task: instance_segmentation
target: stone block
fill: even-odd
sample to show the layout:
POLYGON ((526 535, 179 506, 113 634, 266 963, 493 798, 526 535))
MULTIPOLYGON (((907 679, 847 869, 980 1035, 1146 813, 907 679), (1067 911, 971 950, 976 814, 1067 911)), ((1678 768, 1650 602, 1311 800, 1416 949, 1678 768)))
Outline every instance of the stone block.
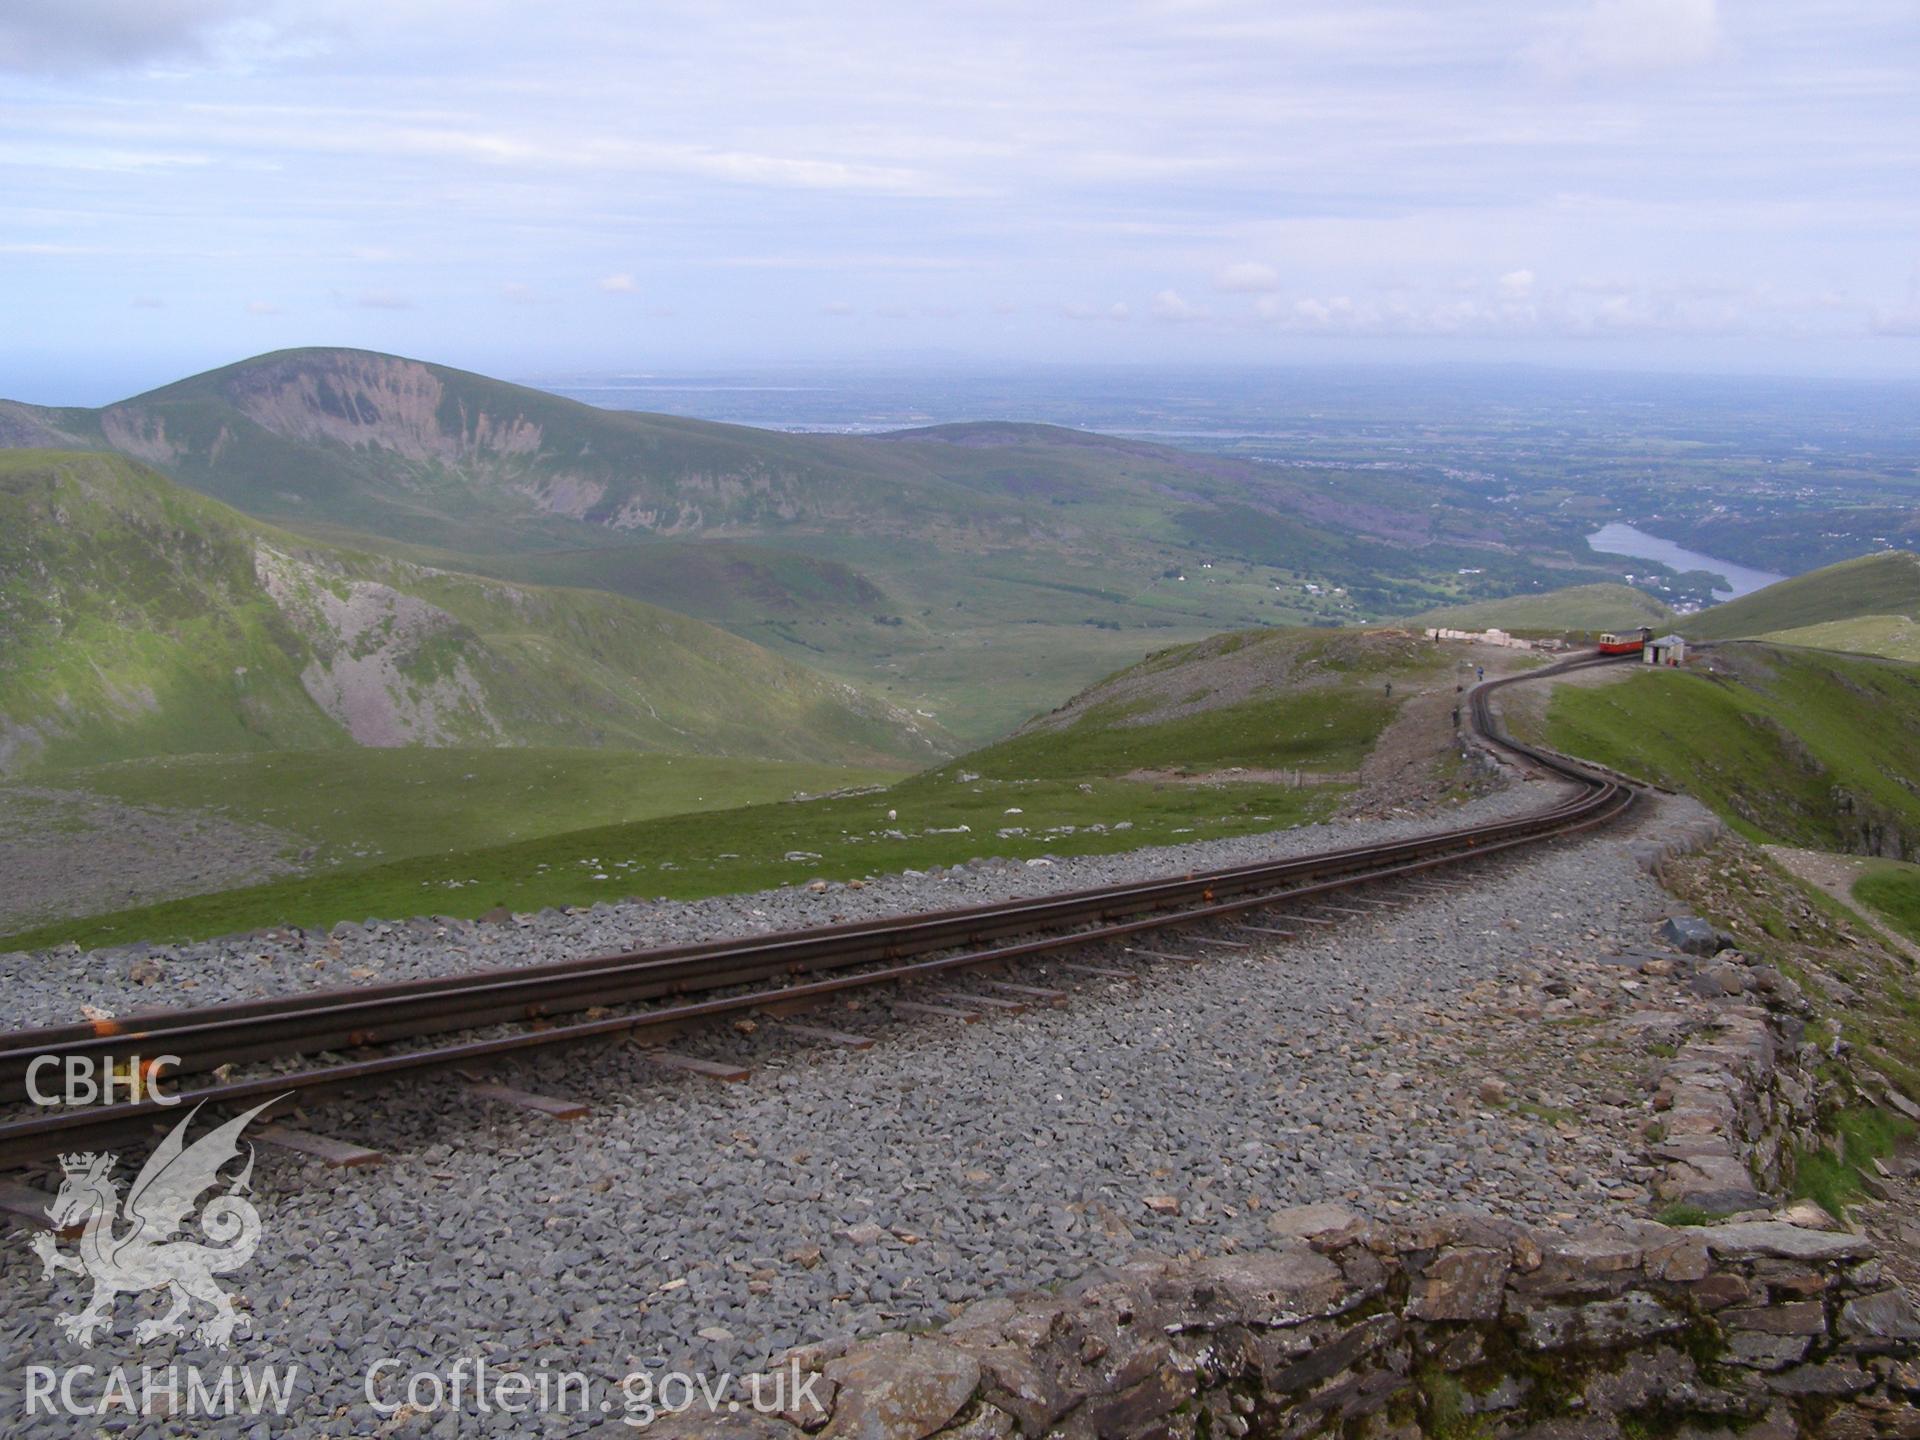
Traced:
POLYGON ((1044 1434, 1083 1398, 1054 1365, 1041 1363, 1031 1352, 1009 1344, 980 1349, 970 1349, 980 1368, 980 1394, 985 1400, 1012 1415, 1024 1434, 1044 1434))
POLYGON ((1177 1409, 1193 1399, 1194 1387, 1191 1376, 1169 1365, 1150 1374, 1132 1386, 1110 1395, 1095 1397, 1086 1403, 1085 1412, 1096 1433, 1105 1440, 1123 1440, 1149 1434, 1177 1409))
POLYGON ((1509 1262, 1507 1251, 1462 1247, 1443 1249, 1415 1279, 1406 1314, 1413 1319, 1436 1321, 1493 1320, 1501 1314, 1509 1262))
POLYGON ((1014 1433, 1015 1424, 1011 1416, 994 1406, 984 1403, 975 1406, 965 1419, 939 1432, 936 1440, 1006 1440, 1014 1433))
POLYGON ((1920 1320, 1909 1297, 1903 1290, 1896 1288, 1850 1300, 1842 1307, 1838 1321, 1839 1334, 1857 1347, 1881 1342, 1908 1342, 1920 1340, 1920 1320))
POLYGON ((1776 1335, 1825 1335, 1827 1326, 1825 1308, 1821 1302, 1809 1300, 1759 1306, 1749 1306, 1724 1310, 1718 1316, 1720 1323, 1732 1330, 1758 1332, 1776 1335))
POLYGON ((1686 1286, 1686 1293, 1707 1310, 1719 1310, 1731 1305, 1745 1304, 1756 1297, 1756 1290, 1745 1278, 1730 1272, 1718 1272, 1686 1286))
POLYGON ((1661 927, 1658 933, 1661 940, 1676 949, 1695 956, 1712 956, 1722 949, 1721 934, 1714 926, 1697 916, 1683 915, 1670 918, 1661 927))
POLYGON ((1810 1352, 1812 1341, 1809 1336, 1775 1335, 1753 1331, 1734 1333, 1728 1337, 1726 1360, 1730 1364, 1763 1371, 1775 1371, 1797 1364, 1810 1352))
POLYGON ((1263 1382, 1263 1389, 1274 1396, 1286 1396, 1317 1387, 1379 1353, 1399 1339, 1403 1332, 1403 1323, 1396 1315, 1384 1314, 1370 1317, 1345 1329, 1337 1337, 1315 1347, 1301 1358, 1267 1376, 1263 1382))
POLYGON ((1320 1203, 1286 1208, 1273 1213, 1266 1222, 1269 1233, 1280 1239, 1295 1239, 1308 1242, 1318 1248, 1335 1249, 1360 1239, 1367 1230, 1367 1221, 1355 1212, 1337 1204, 1320 1203))
POLYGON ((1687 1314, 1669 1307, 1653 1296, 1636 1290, 1617 1299, 1597 1301, 1577 1306, 1544 1306, 1522 1313, 1521 1343, 1531 1349, 1545 1351, 1573 1348, 1592 1349, 1615 1348, 1685 1328, 1690 1323, 1687 1314))
POLYGON ((1873 1253, 1872 1242, 1858 1236, 1805 1229, 1778 1221, 1747 1221, 1705 1228, 1700 1232, 1714 1255, 1722 1259, 1738 1261, 1768 1257, 1804 1261, 1826 1261, 1863 1258, 1873 1253))
POLYGON ((1335 1313, 1350 1301, 1341 1269, 1329 1259, 1302 1245, 1278 1250, 1210 1258, 1162 1277, 1155 1287, 1154 1300, 1168 1311, 1168 1324, 1175 1329, 1209 1329, 1227 1325, 1284 1326, 1335 1313))
POLYGON ((893 1334, 858 1346, 826 1367, 827 1377, 839 1387, 834 1416, 824 1433, 825 1440, 922 1440, 948 1425, 972 1399, 982 1377, 982 1365, 972 1354, 940 1339, 893 1334))
POLYGON ((1766 1384, 1774 1393, 1792 1397, 1848 1397, 1860 1394, 1873 1386, 1875 1378, 1852 1361, 1836 1361, 1819 1364, 1804 1365, 1767 1377, 1766 1384))

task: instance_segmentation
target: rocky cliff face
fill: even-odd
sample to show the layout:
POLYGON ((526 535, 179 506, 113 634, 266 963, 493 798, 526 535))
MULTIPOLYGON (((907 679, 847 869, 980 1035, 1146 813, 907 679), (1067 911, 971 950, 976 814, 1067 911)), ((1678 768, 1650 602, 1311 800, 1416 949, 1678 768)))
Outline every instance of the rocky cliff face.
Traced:
POLYGON ((104 443, 260 513, 278 513, 290 501, 316 507, 327 519, 358 518, 355 505, 401 502, 401 513, 419 518, 420 507, 491 508, 503 515, 547 515, 617 528, 675 532, 723 528, 751 515, 788 519, 831 496, 800 500, 781 437, 745 439, 722 427, 595 410, 552 395, 401 357, 354 350, 308 349, 268 355, 129 399, 93 414, 104 443))
POLYGON ((1910 840, 1904 833, 1899 819, 1840 785, 1831 790, 1832 805, 1845 850, 1851 853, 1891 859, 1920 861, 1920 839, 1910 840))
POLYGON ((447 382, 421 362, 362 352, 341 351, 313 357, 292 357, 251 367, 235 376, 226 389, 236 410, 263 428, 291 439, 385 448, 413 461, 452 463, 533 454, 542 447, 543 427, 516 407, 497 409, 449 395, 447 382))
POLYGON ((300 675, 304 687, 313 701, 360 745, 388 747, 410 744, 494 744, 506 739, 487 707, 485 692, 462 650, 480 639, 451 615, 419 598, 378 582, 330 574, 263 544, 256 549, 256 568, 263 588, 307 644, 309 657, 300 675))

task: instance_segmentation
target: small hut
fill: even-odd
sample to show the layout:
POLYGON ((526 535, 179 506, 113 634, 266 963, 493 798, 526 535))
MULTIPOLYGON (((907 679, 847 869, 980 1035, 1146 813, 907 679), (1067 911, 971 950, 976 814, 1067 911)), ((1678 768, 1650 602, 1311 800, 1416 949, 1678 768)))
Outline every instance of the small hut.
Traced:
POLYGON ((1646 664, 1662 666, 1678 666, 1684 663, 1686 656, 1686 641, 1676 633, 1656 639, 1649 639, 1644 646, 1643 657, 1646 664))

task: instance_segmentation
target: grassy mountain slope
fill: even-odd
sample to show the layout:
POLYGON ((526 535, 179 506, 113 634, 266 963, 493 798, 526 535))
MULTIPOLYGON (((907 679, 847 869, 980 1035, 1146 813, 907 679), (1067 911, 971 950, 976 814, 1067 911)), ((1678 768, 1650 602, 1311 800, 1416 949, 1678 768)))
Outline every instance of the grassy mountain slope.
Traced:
POLYGON ((458 370, 361 350, 283 351, 206 373, 92 412, 0 405, 0 445, 57 443, 117 449, 250 514, 354 550, 376 549, 506 581, 593 586, 700 617, 937 718, 955 734, 984 741, 1152 648, 1257 624, 1341 623, 1422 609, 1459 594, 1466 569, 1484 586, 1516 588, 1601 574, 1570 551, 1550 569, 1513 543, 1512 520, 1464 481, 1254 463, 1042 425, 948 425, 881 436, 794 435, 592 407, 458 370))
POLYGON ((1535 596, 1520 596, 1434 610, 1412 618, 1409 623, 1472 630, 1487 629, 1560 631, 1620 629, 1648 624, 1660 625, 1673 617, 1672 610, 1656 598, 1630 586, 1615 584, 1595 584, 1570 587, 1535 596))
POLYGON ((1681 628, 1688 637, 1704 640, 1753 637, 1830 622, 1854 620, 1874 616, 1912 616, 1920 613, 1920 556, 1905 552, 1885 552, 1849 560, 1788 579, 1686 618, 1681 628))
POLYGON ((349 743, 345 731, 316 706, 299 679, 304 644, 258 582, 254 567, 255 536, 241 518, 121 457, 25 451, 0 455, 0 765, 9 769, 37 760, 91 761, 154 753, 236 750, 261 746, 316 747, 349 743))
POLYGON ((1920 943, 1920 866, 1900 864, 1884 864, 1864 873, 1851 888, 1853 897, 1872 909, 1908 938, 1920 943))
POLYGON ((791 761, 602 749, 408 747, 165 756, 62 771, 26 781, 163 811, 201 810, 285 832, 312 867, 354 866, 422 854, 463 850, 581 828, 786 798, 897 778, 897 773, 791 761))
POLYGON ((1912 662, 1920 662, 1920 624, 1913 615, 1869 615, 1853 619, 1834 621, 1774 632, 1761 637, 1782 644, 1874 655, 1912 662))
POLYGON ((213 935, 273 924, 326 925, 340 919, 439 913, 474 917, 500 904, 521 910, 637 895, 684 898, 956 863, 985 854, 1023 858, 1092 853, 1274 829, 1323 817, 1347 789, 1343 782, 1394 716, 1381 677, 1420 676, 1445 663, 1408 633, 1296 630, 1227 635, 1160 653, 1102 683, 1010 739, 874 792, 663 817, 281 881, 49 926, 0 940, 0 949, 213 935), (1227 783, 1194 784, 1172 773, 1216 770, 1243 765, 1251 774, 1227 783), (1296 786, 1260 778, 1276 768, 1303 771, 1308 783, 1296 786))
POLYGON ((1546 738, 1561 749, 1697 795, 1751 838, 1893 858, 1920 858, 1920 666, 1742 642, 1716 648, 1712 674, 1699 669, 1642 673, 1604 687, 1556 687, 1548 709, 1546 738))
POLYGON ((937 746, 903 714, 696 620, 603 593, 519 586, 433 569, 398 559, 322 546, 265 528, 122 457, 96 453, 13 451, 0 457, 0 767, 85 764, 144 755, 417 743, 595 745, 853 763, 900 763, 937 756, 937 746))
POLYGON ((1440 670, 1447 661, 1409 631, 1369 630, 1326 632, 1292 628, 1230 633, 1157 653, 1115 674, 968 761, 990 774, 1065 763, 1104 764, 1115 772, 1173 764, 1184 770, 1319 768, 1350 772, 1364 758, 1396 710, 1384 687, 1384 676, 1404 681, 1440 670))

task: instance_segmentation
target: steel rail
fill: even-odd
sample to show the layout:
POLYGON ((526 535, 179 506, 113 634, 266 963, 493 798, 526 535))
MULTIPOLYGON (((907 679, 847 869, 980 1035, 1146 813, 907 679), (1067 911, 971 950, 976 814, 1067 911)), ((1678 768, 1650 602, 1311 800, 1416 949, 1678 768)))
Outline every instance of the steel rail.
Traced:
MULTIPOLYGON (((1632 804, 1632 789, 1554 753, 1513 740, 1494 721, 1487 698, 1500 687, 1609 661, 1579 659, 1476 686, 1470 698, 1472 727, 1484 740, 1581 786, 1579 794, 1523 816, 1391 842, 1002 904, 657 950, 180 1010, 80 1026, 46 1027, 0 1035, 0 1090, 18 1091, 28 1063, 39 1055, 83 1055, 100 1064, 165 1047, 181 1055, 185 1072, 241 1061, 414 1038, 511 1021, 524 1022, 649 999, 706 994, 783 978, 778 986, 477 1040, 198 1088, 187 1097, 226 1105, 281 1091, 318 1093, 407 1072, 470 1064, 510 1052, 629 1032, 670 1033, 715 1016, 814 1004, 848 991, 993 964, 1294 902, 1334 891, 1434 870, 1606 823, 1632 804), (1056 932, 986 950, 962 947, 1051 928, 1056 932), (810 981, 796 977, 874 964, 884 967, 810 981)), ((54 1112, 0 1124, 0 1167, 39 1157, 80 1138, 136 1131, 164 1117, 167 1109, 150 1099, 54 1112)))
POLYGON ((1467 828, 1403 842, 1084 892, 862 927, 831 927, 821 932, 795 932, 685 951, 639 952, 547 966, 500 970, 379 987, 311 992, 284 1002, 262 1001, 178 1011, 82 1026, 21 1032, 0 1039, 0 1098, 18 1094, 29 1062, 41 1055, 85 1055, 98 1062, 152 1054, 155 1044, 181 1048, 183 1074, 235 1061, 288 1053, 287 1046, 326 1050, 511 1020, 544 1019, 576 1010, 885 961, 1066 925, 1084 925, 1157 908, 1171 921, 1207 899, 1257 888, 1280 904, 1297 884, 1344 873, 1360 884, 1387 862, 1456 850, 1467 853, 1507 836, 1539 833, 1583 812, 1584 798, 1496 826, 1467 828))

